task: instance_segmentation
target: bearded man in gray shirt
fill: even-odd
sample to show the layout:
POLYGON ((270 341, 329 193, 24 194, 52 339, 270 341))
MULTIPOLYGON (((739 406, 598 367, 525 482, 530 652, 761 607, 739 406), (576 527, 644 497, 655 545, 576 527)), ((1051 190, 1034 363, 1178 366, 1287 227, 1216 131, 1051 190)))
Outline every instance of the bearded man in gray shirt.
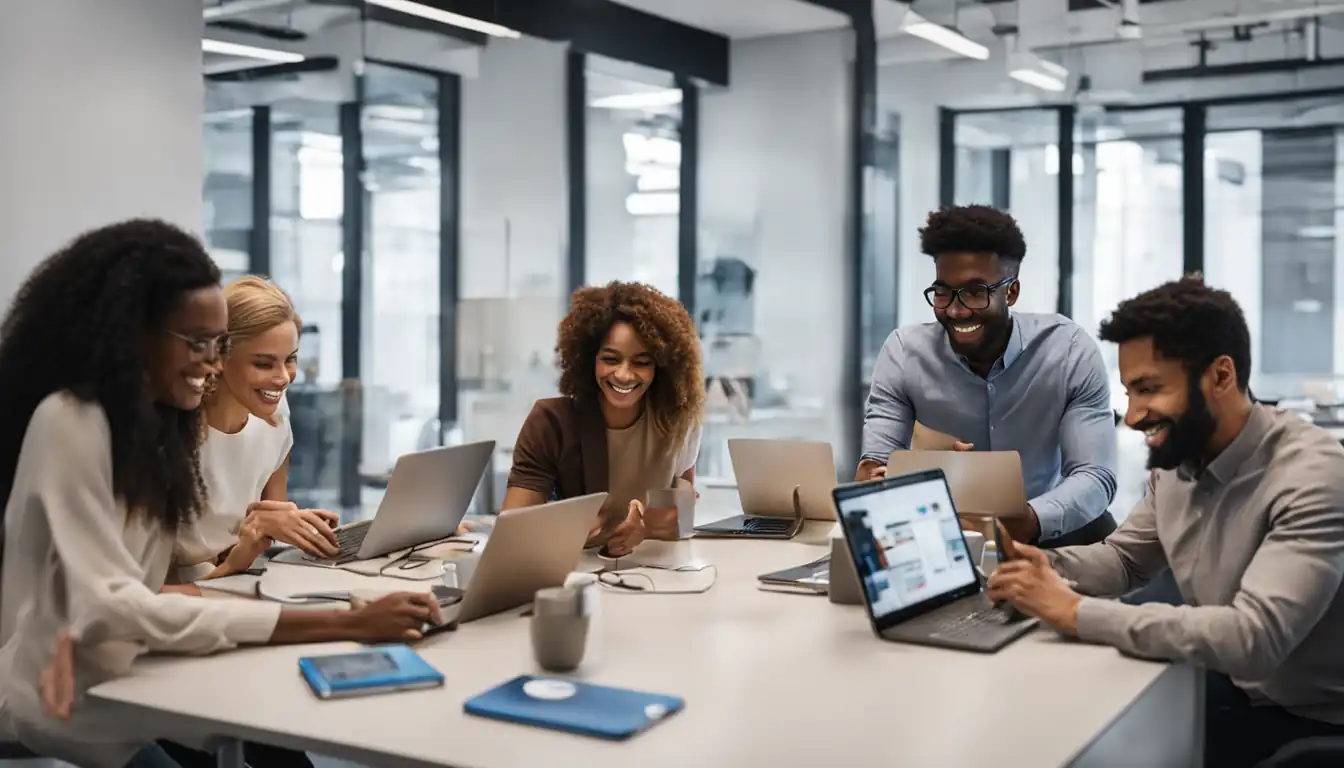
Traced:
POLYGON ((1339 595, 1344 569, 1344 449, 1328 433, 1293 413, 1253 403, 1249 395, 1250 341, 1245 317, 1231 296, 1192 277, 1161 286, 1122 303, 1101 327, 1100 339, 1118 343, 1120 375, 1129 397, 1126 424, 1146 434, 1152 475, 1145 499, 1104 543, 1046 552, 1024 544, 1008 545, 1022 558, 1002 565, 989 580, 990 598, 1008 601, 1057 630, 1137 656, 1189 663, 1208 669, 1205 751, 1208 766, 1253 766, 1293 740, 1321 736, 1344 736, 1344 602, 1339 595), (1186 604, 1125 604, 1109 599, 1144 585, 1169 566, 1186 604))

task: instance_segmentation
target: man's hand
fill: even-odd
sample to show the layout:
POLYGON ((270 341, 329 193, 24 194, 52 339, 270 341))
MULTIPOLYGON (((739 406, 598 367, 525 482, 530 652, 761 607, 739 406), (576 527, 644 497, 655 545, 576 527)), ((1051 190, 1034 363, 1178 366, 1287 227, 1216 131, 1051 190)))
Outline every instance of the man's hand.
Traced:
POLYGON ((621 557, 629 554, 647 537, 647 531, 643 517, 643 504, 637 500, 631 500, 628 515, 624 521, 616 527, 605 546, 608 553, 614 557, 621 557))
POLYGON ((988 595, 991 601, 1009 601, 1020 611, 1037 618, 1058 631, 1076 635, 1077 614, 1081 596, 1074 592, 1050 564, 1044 552, 1030 545, 1015 542, 1011 545, 1018 558, 1001 563, 990 577, 988 595))
POLYGON ((40 675, 40 684, 43 707, 48 714, 59 719, 67 720, 72 717, 75 694, 75 677, 74 644, 72 637, 67 630, 63 630, 58 634, 52 657, 40 675))
POLYGON ((1004 517, 999 519, 1005 529, 1015 542, 1036 542, 1041 534, 1040 523, 1033 508, 1028 504, 1025 516, 1012 518, 1004 517))
POLYGON ((313 557, 328 558, 336 556, 341 552, 334 530, 339 523, 339 517, 336 513, 324 510, 302 509, 288 501, 263 500, 249 505, 247 512, 247 520, 258 526, 262 533, 273 540, 293 545, 313 557))
POLYGON ((960 452, 964 452, 973 450, 974 446, 973 444, 957 440, 953 442, 952 450, 960 452))
POLYGON ((855 482, 863 482, 879 480, 885 478, 887 469, 886 465, 877 461, 870 459, 863 459, 859 463, 856 473, 855 482))

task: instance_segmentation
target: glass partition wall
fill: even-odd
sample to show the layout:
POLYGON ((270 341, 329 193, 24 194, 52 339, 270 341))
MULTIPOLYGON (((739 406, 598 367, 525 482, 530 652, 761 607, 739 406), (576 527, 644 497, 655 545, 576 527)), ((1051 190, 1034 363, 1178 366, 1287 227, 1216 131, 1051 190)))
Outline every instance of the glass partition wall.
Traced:
POLYGON ((645 282, 673 297, 678 297, 679 226, 681 165, 681 91, 670 74, 588 54, 585 58, 586 226, 585 283, 599 285, 615 280, 645 282))
MULTIPOLYGON (((1245 313, 1252 340, 1251 388, 1259 400, 1303 399, 1316 406, 1344 401, 1344 257, 1344 88, 1294 96, 1255 96, 1157 106, 1052 106, 1035 109, 951 112, 952 128, 943 132, 944 201, 984 202, 1008 209, 1019 221, 1029 242, 1022 296, 1029 297, 1049 271, 1061 276, 1066 292, 1055 305, 1091 333, 1120 301, 1185 273, 1201 272, 1210 284, 1232 292, 1245 313), (1067 130, 1072 158, 1064 162, 1058 149, 1067 130)), ((1135 436, 1120 430, 1120 488, 1112 511, 1127 512, 1143 486, 1143 447, 1135 436)), ((1110 372, 1113 406, 1122 413, 1126 403, 1113 345, 1100 345, 1110 372)), ((1023 301, 1018 307, 1027 311, 1049 310, 1049 302, 1023 301)), ((1316 421, 1340 421, 1333 409, 1317 410, 1316 421)))

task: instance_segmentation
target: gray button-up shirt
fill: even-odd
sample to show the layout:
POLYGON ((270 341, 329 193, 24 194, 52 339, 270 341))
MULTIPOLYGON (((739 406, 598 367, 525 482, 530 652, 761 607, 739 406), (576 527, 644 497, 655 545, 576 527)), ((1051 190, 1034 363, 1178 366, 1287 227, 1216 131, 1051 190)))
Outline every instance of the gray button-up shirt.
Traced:
POLYGON ((1015 313, 1008 347, 985 379, 973 372, 964 358, 954 352, 943 328, 935 323, 897 329, 888 337, 875 364, 863 431, 862 457, 885 464, 893 451, 908 449, 916 419, 927 427, 973 444, 976 450, 1017 451, 1020 456, 1028 499, 1040 522, 1043 541, 1079 529, 1105 512, 1116 492, 1116 439, 1105 365, 1096 344, 1081 327, 1060 315, 1015 313))
POLYGON ((1344 567, 1344 448, 1326 432, 1291 412, 1257 405, 1245 429, 1202 473, 1188 468, 1154 472, 1146 495, 1122 526, 1103 543, 1049 552, 1056 569, 1085 595, 1078 609, 1077 632, 1081 639, 1109 644, 1136 656, 1183 661, 1227 674, 1253 697, 1274 702, 1304 717, 1344 724, 1344 600, 1339 593, 1344 567), (1169 565, 1187 605, 1127 605, 1104 599, 1143 585, 1169 565))

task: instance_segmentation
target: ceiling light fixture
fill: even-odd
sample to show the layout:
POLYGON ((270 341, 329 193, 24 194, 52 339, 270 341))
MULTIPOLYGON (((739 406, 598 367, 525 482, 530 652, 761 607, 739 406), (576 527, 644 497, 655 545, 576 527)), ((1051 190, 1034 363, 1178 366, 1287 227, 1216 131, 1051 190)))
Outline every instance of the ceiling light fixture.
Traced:
POLYGON ((956 30, 929 21, 911 10, 906 15, 901 25, 902 31, 940 46, 959 55, 976 60, 987 60, 989 56, 989 48, 968 38, 956 30))
POLYGON ((678 89, 664 89, 662 90, 612 95, 595 99, 589 104, 596 108, 619 109, 651 109, 674 106, 682 103, 682 91, 678 89))
POLYGON ((304 61, 306 56, 298 53, 259 47, 205 38, 202 42, 202 51, 206 53, 243 57, 280 63, 294 63, 304 61))
POLYGON ((432 7, 412 0, 366 0, 369 4, 449 25, 455 26, 501 38, 520 38, 522 33, 502 25, 432 7))
POLYGON ((1047 73, 1027 68, 1021 68, 1009 71, 1009 76, 1023 83, 1045 90, 1055 92, 1061 92, 1065 90, 1066 84, 1063 80, 1047 73))

